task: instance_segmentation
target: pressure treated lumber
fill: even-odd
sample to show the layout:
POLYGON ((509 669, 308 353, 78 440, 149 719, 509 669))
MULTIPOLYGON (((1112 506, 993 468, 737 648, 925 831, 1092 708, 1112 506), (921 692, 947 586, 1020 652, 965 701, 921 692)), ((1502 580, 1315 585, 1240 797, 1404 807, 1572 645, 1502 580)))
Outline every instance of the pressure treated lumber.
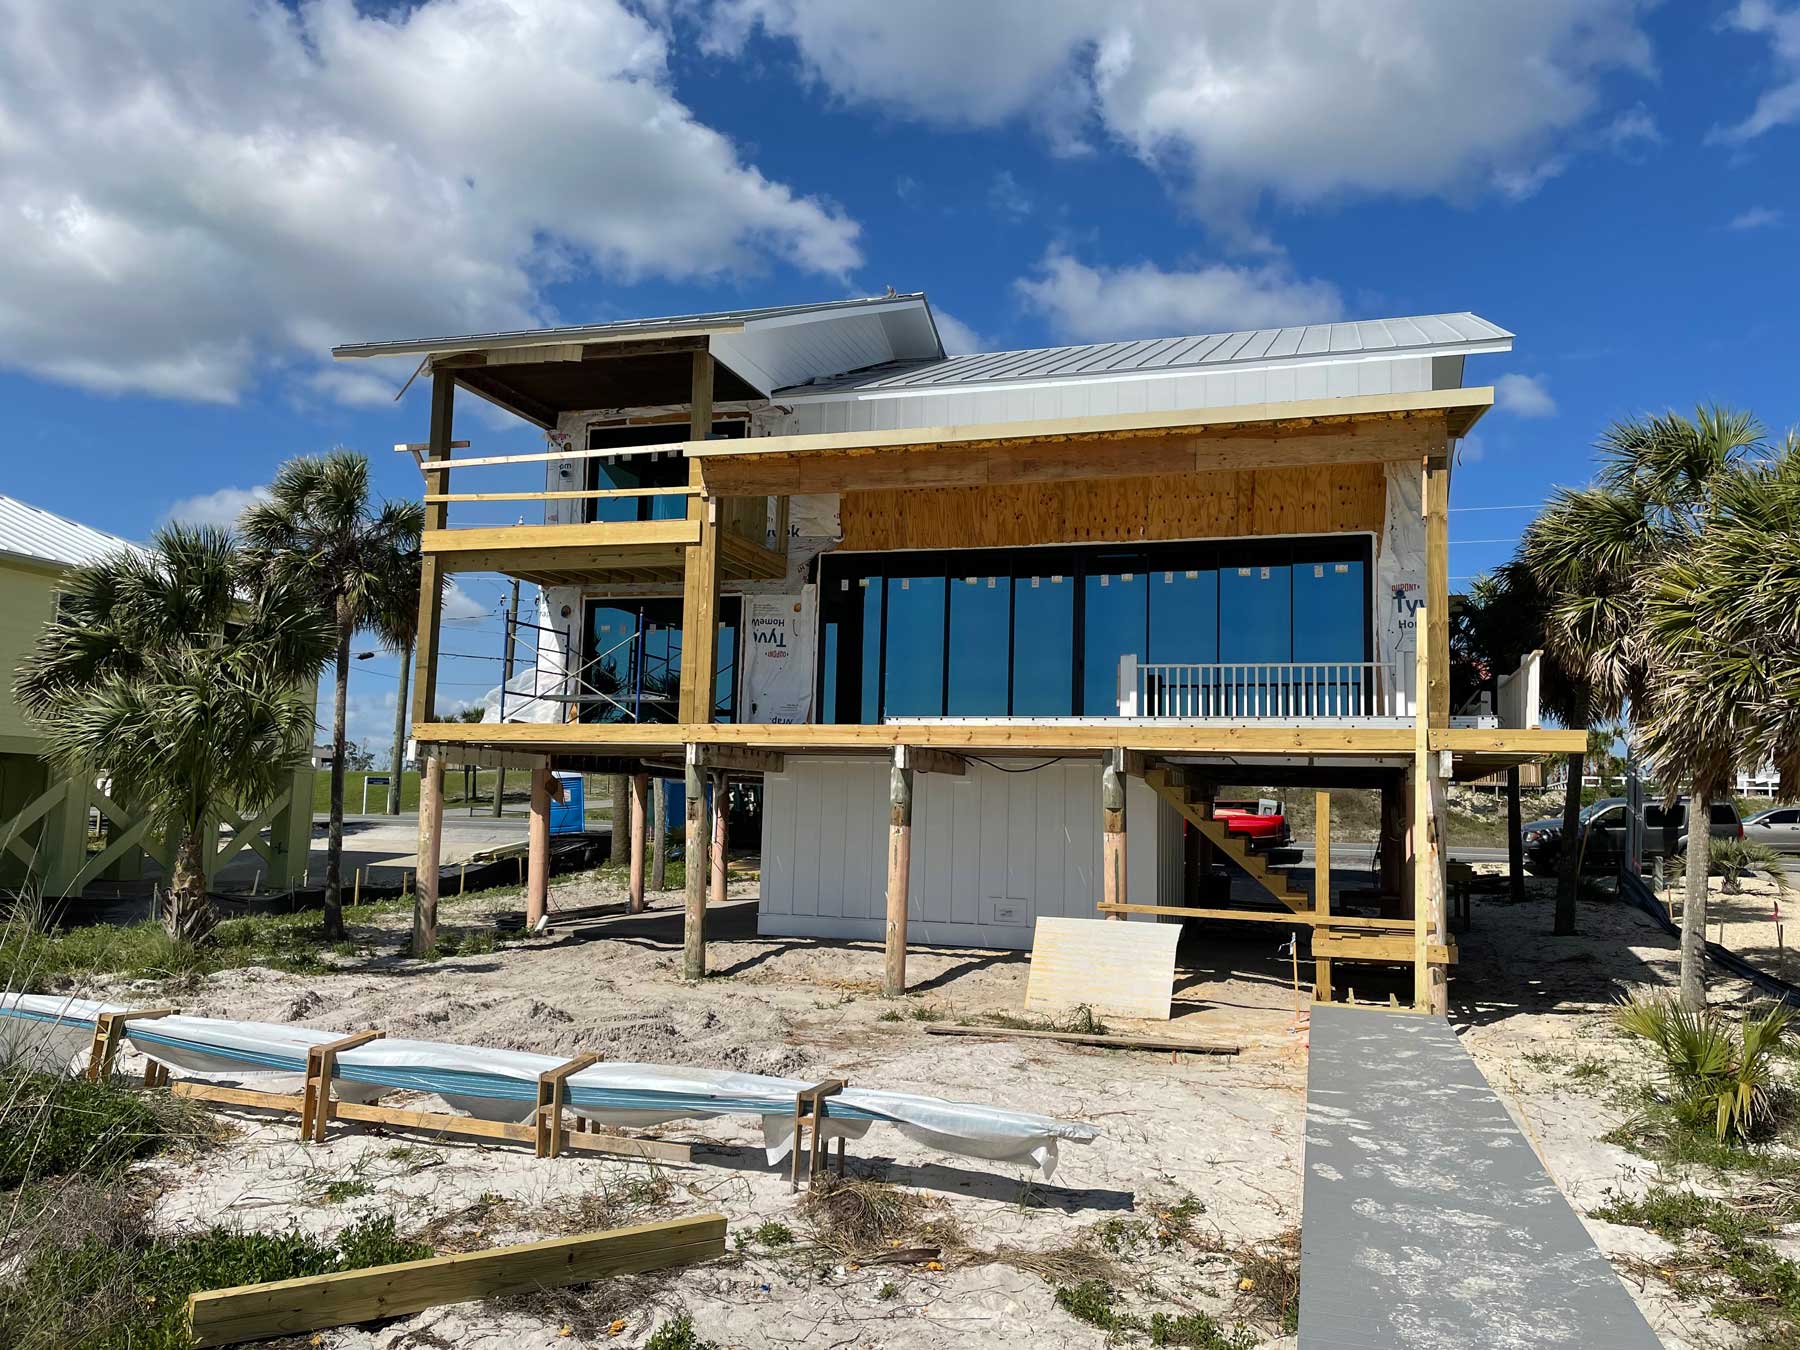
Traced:
POLYGON ((1113 907, 1126 902, 1126 803, 1123 779, 1114 763, 1109 763, 1103 771, 1101 793, 1102 867, 1102 907, 1109 919, 1122 919, 1122 914, 1113 907))
MULTIPOLYGON (((1315 854, 1313 910, 1322 920, 1329 917, 1331 906, 1331 797, 1329 791, 1316 791, 1315 796, 1315 854)), ((1315 974, 1314 997, 1317 1002, 1331 1002, 1331 962, 1328 956, 1320 955, 1315 948, 1315 974)))
POLYGON ((685 752, 685 788, 683 978, 692 982, 704 979, 706 972, 705 936, 708 868, 705 864, 707 846, 710 836, 703 774, 698 765, 697 747, 690 745, 685 752))
POLYGON ((1244 909, 1132 903, 1099 907, 1103 910, 1111 908, 1125 914, 1137 913, 1170 917, 1278 923, 1294 927, 1326 927, 1412 934, 1412 921, 1339 914, 1322 915, 1310 910, 1287 912, 1269 909, 1244 909))
POLYGON ((904 995, 906 987, 906 959, 910 878, 910 853, 913 801, 913 769, 905 767, 903 757, 897 754, 890 776, 890 820, 886 880, 885 952, 883 995, 892 998, 904 995))
POLYGON ((708 775, 712 801, 711 816, 711 830, 708 855, 709 865, 709 897, 712 904, 723 905, 727 898, 728 824, 727 777, 722 771, 712 770, 708 775))
POLYGON ((1240 1046, 1230 1044, 1195 1042, 1171 1038, 1146 1038, 1070 1032, 952 1024, 933 1024, 925 1027, 928 1035, 967 1036, 1002 1039, 1037 1039, 1123 1050, 1174 1052, 1229 1056, 1240 1053, 1240 1046))
POLYGON ((645 910, 646 844, 646 828, 648 776, 641 773, 630 777, 630 810, 628 911, 632 913, 641 913, 645 910))
POLYGON ((405 1315, 438 1305, 551 1288, 714 1259, 724 1254, 726 1225, 723 1215, 710 1214, 495 1249, 193 1294, 188 1301, 189 1318, 197 1346, 217 1346, 405 1315))
POLYGON ((412 937, 412 954, 419 957, 429 956, 436 946, 437 910, 440 876, 444 779, 444 758, 433 753, 427 757, 421 777, 418 822, 417 870, 412 937))
POLYGON ((533 931, 546 915, 550 864, 550 817, 552 774, 548 768, 540 766, 531 771, 529 804, 527 889, 526 900, 526 931, 533 931))

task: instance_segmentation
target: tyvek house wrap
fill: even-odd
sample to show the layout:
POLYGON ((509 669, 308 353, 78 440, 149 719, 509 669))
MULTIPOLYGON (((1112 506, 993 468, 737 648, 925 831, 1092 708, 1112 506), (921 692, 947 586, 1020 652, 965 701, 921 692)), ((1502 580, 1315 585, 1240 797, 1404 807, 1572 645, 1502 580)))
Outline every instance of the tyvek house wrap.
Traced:
MULTIPOLYGON (((769 1161, 784 1158, 792 1144, 794 1096, 812 1085, 809 1081, 719 1070, 626 1063, 599 1063, 574 1073, 565 1080, 568 1109, 585 1118, 614 1126, 641 1127, 685 1119, 748 1115, 761 1117, 769 1161)), ((485 1119, 526 1122, 535 1110, 538 1077, 565 1061, 553 1056, 405 1039, 381 1039, 338 1053, 334 1090, 345 1099, 365 1101, 395 1089, 432 1093, 457 1109, 485 1119)), ((1000 1162, 1036 1165, 1046 1178, 1053 1176, 1061 1141, 1088 1143, 1099 1135, 1092 1125, 911 1094, 850 1087, 830 1099, 825 1135, 862 1138, 872 1123, 888 1123, 919 1144, 950 1153, 1000 1162)), ((304 1071, 308 1048, 342 1038, 341 1034, 295 1026, 176 1015, 127 1024, 126 1039, 134 1050, 170 1067, 203 1076, 255 1077, 269 1091, 293 1090, 304 1071)), ((100 1013, 126 1009, 53 996, 0 995, 0 1027, 28 1024, 63 1043, 85 1044, 100 1013)))
POLYGON ((1415 676, 1415 611, 1425 602, 1426 540, 1422 508, 1422 474, 1418 464, 1389 462, 1385 467, 1385 506, 1384 525, 1376 560, 1376 623, 1377 659, 1394 671, 1398 688, 1406 692, 1404 715, 1412 713, 1415 676))

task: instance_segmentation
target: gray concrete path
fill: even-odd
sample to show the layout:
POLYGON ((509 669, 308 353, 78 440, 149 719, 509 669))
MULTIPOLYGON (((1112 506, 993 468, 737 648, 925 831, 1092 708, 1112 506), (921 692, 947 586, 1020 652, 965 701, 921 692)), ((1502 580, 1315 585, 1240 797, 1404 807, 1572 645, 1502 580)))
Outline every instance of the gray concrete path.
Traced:
POLYGON ((1311 1023, 1303 1198, 1299 1345, 1302 1350, 1517 1350, 1530 1346, 1585 1350, 1655 1350, 1660 1344, 1626 1290, 1450 1027, 1440 1018, 1337 1006, 1314 1006, 1311 1023))

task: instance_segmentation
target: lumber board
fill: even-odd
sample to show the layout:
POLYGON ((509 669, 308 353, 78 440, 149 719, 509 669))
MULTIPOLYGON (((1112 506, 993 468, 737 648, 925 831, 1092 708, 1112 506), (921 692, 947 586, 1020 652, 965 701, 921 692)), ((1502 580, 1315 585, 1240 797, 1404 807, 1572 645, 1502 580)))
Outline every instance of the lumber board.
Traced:
POLYGON ((301 1093, 282 1094, 210 1084, 188 1079, 178 1079, 169 1084, 172 1095, 198 1100, 259 1109, 287 1111, 297 1113, 302 1109, 304 1097, 301 1093))
MULTIPOLYGON (((1420 949, 1413 936, 1398 934, 1339 934, 1316 932, 1313 939, 1313 953, 1334 959, 1402 964, 1415 964, 1420 949)), ((1457 947, 1448 943, 1427 943, 1423 949, 1427 965, 1454 964, 1457 960, 1457 947)))
POLYGON ((726 1223, 722 1215, 710 1214, 582 1235, 336 1273, 209 1291, 190 1296, 187 1310, 197 1346, 217 1346, 411 1314, 435 1306, 568 1285, 713 1259, 724 1255, 726 1223))
POLYGON ((1085 1004, 1100 1012, 1152 1020, 1168 1020, 1173 993, 1176 952, 1181 930, 1174 924, 1117 923, 1094 919, 1041 916, 1036 920, 1025 1001, 1028 1010, 1061 1010, 1085 1004))
POLYGON ((545 525, 483 526, 426 529, 421 536, 421 550, 426 555, 523 550, 634 548, 662 545, 691 545, 699 542, 699 526, 692 520, 668 520, 664 521, 604 522, 545 525))
POLYGON ((1228 1056, 1237 1055, 1242 1047, 1234 1044, 1189 1041, 1175 1038, 1133 1037, 1100 1034, 957 1024, 931 1024, 924 1029, 930 1035, 967 1036, 1007 1039, 1034 1039, 1133 1051, 1176 1052, 1228 1056))
POLYGON ((1323 914, 1310 910, 1287 911, 1121 903, 1097 906, 1104 912, 1137 913, 1187 918, 1277 923, 1285 925, 1359 929, 1380 932, 1413 933, 1411 920, 1398 920, 1337 913, 1323 914))

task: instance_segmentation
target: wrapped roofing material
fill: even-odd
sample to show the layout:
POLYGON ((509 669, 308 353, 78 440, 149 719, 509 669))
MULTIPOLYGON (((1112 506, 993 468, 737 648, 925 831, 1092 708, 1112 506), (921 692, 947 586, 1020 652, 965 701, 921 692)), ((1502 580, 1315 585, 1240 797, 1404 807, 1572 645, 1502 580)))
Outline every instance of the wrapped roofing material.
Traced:
MULTIPOLYGON (((770 1161, 784 1157, 792 1144, 795 1096, 813 1085, 804 1080, 700 1068, 599 1062, 567 1076, 566 1106, 580 1117, 616 1127, 645 1127, 679 1120, 759 1116, 770 1161)), ((536 1106, 538 1077, 566 1062, 554 1056, 406 1039, 377 1039, 337 1053, 334 1089, 345 1100, 370 1101, 388 1091, 407 1090, 436 1095, 457 1110, 492 1121, 529 1122, 536 1106)), ((893 1125, 911 1140, 938 1151, 999 1162, 1035 1165, 1046 1178, 1054 1174, 1060 1142, 1091 1142, 1099 1133, 1092 1125, 913 1094, 849 1087, 829 1099, 825 1137, 861 1138, 874 1123, 893 1125)), ((304 1074, 308 1048, 341 1039, 341 1034, 288 1025, 173 1015, 126 1025, 125 1037, 133 1049, 167 1066, 201 1076, 249 1077, 267 1091, 293 1090, 304 1074)), ((76 1049, 85 1047, 98 1013, 124 1008, 51 999, 47 1008, 0 996, 0 1028, 15 1020, 48 1019, 75 1037, 76 1049)))
POLYGON ((128 1011, 123 1006, 58 995, 5 994, 0 996, 0 1063, 22 1062, 27 1066, 49 1072, 66 1072, 72 1068, 77 1057, 85 1058, 90 1048, 97 1021, 102 1014, 128 1011))

